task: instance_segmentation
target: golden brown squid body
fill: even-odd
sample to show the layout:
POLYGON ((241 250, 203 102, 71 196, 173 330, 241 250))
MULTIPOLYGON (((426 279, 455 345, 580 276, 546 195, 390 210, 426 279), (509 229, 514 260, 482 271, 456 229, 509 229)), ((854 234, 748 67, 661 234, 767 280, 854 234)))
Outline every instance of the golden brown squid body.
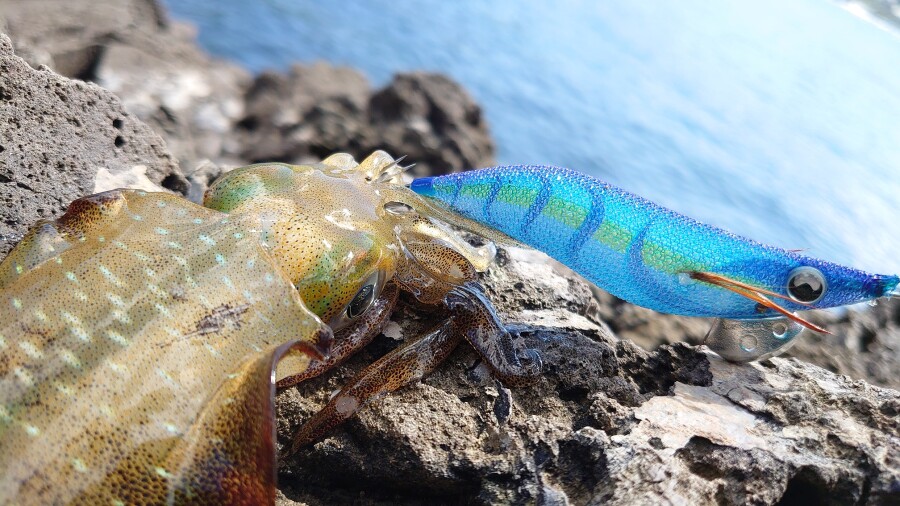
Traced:
POLYGON ((116 190, 76 200, 61 219, 36 225, 0 265, 0 493, 0 503, 45 504, 271 503, 275 494, 274 381, 286 387, 327 370, 370 341, 388 320, 399 290, 409 291, 422 303, 449 306, 452 317, 425 335, 404 344, 362 372, 298 432, 294 451, 354 414, 366 401, 424 376, 448 355, 462 338, 469 340, 501 377, 514 382, 535 375, 541 367, 535 355, 520 356, 474 280, 492 259, 492 246, 474 248, 457 236, 441 219, 490 235, 478 226, 434 209, 399 183, 399 167, 386 153, 376 152, 359 164, 341 153, 313 165, 260 164, 231 171, 208 190, 202 207, 169 194, 116 190))

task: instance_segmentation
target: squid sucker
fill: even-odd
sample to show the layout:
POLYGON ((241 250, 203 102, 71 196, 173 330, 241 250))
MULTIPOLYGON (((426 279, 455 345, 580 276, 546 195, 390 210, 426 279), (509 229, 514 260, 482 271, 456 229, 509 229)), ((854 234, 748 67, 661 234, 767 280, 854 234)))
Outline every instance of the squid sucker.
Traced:
POLYGON ((0 265, 0 504, 273 504, 276 482, 274 392, 328 371, 373 340, 387 324, 401 292, 447 317, 423 334, 407 341, 363 370, 300 428, 284 454, 298 453, 373 400, 430 374, 462 341, 473 347, 497 379, 511 385, 526 384, 542 372, 539 353, 522 348, 498 316, 478 280, 497 252, 492 241, 526 244, 546 252, 604 289, 628 301, 663 312, 715 318, 707 342, 718 354, 735 361, 762 359, 783 350, 805 328, 824 331, 800 316, 805 310, 850 304, 897 294, 898 276, 874 275, 750 241, 697 222, 587 176, 563 169, 538 166, 502 167, 416 180, 404 186, 399 162, 380 150, 359 163, 342 153, 308 165, 262 163, 227 172, 206 191, 202 207, 172 194, 119 189, 77 199, 59 219, 36 224, 0 265), (475 248, 457 233, 460 228, 490 240, 475 248))

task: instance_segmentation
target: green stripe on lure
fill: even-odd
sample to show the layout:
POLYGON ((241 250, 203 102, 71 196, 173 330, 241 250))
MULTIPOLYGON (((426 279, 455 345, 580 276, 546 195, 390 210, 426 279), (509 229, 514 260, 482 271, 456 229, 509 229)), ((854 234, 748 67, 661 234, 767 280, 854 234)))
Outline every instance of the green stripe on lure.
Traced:
POLYGON ((796 313, 808 309, 842 306, 898 294, 898 276, 872 274, 753 241, 699 222, 599 180, 567 169, 545 166, 507 166, 414 180, 410 189, 439 202, 456 213, 497 230, 515 240, 544 251, 600 287, 629 302, 665 313, 717 318, 706 340, 709 347, 729 360, 744 361, 763 359, 783 351, 804 328, 827 332, 796 313))

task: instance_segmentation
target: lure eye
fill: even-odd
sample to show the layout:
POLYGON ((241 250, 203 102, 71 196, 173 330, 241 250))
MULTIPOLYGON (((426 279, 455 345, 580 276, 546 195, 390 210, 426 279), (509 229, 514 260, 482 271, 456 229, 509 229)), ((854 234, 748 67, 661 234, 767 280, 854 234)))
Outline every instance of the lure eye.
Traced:
POLYGON ((790 297, 799 302, 806 303, 812 303, 821 299, 827 288, 827 284, 823 275, 819 270, 811 267, 800 267, 791 272, 787 286, 787 290, 790 297))
POLYGON ((346 310, 348 318, 355 318, 364 313, 375 299, 375 283, 370 283, 363 286, 357 293, 348 305, 346 310))

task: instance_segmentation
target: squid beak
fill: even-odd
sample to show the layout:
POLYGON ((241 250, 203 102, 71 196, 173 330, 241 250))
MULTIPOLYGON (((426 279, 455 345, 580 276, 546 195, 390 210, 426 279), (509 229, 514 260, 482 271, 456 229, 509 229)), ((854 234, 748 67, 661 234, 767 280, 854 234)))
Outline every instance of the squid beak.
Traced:
POLYGON ((747 298, 777 312, 795 322, 815 332, 826 334, 831 334, 829 331, 785 309, 766 296, 787 300, 793 303, 806 306, 810 305, 789 298, 778 293, 741 282, 718 274, 707 272, 692 271, 687 273, 692 279, 708 283, 731 291, 747 298))

